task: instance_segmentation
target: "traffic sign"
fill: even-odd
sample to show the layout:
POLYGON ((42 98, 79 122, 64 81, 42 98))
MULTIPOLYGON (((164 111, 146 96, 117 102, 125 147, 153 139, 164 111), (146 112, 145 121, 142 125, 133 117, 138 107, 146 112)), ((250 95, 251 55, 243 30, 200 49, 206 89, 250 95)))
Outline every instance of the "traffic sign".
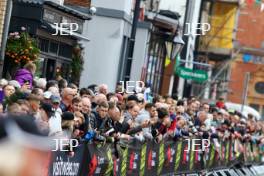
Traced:
POLYGON ((206 71, 202 70, 193 70, 189 68, 181 67, 177 67, 176 70, 176 74, 178 74, 180 78, 181 77, 185 79, 190 79, 198 82, 202 82, 207 81, 208 77, 208 75, 206 71))

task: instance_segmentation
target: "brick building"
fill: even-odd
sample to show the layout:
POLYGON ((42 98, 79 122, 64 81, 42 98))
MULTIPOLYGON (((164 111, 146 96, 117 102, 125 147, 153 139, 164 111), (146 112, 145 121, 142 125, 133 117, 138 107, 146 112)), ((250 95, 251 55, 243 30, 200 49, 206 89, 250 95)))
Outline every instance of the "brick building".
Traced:
POLYGON ((261 113, 262 117, 264 114, 264 69, 262 68, 264 63, 264 31, 263 33, 264 23, 263 19, 264 17, 264 13, 261 9, 260 5, 253 4, 242 7, 240 11, 238 23, 237 36, 238 47, 241 48, 240 53, 235 61, 231 64, 230 75, 229 89, 228 100, 237 103, 241 104, 243 100, 243 91, 245 87, 244 85, 246 72, 250 72, 250 78, 248 86, 247 97, 246 104, 254 108, 261 113))

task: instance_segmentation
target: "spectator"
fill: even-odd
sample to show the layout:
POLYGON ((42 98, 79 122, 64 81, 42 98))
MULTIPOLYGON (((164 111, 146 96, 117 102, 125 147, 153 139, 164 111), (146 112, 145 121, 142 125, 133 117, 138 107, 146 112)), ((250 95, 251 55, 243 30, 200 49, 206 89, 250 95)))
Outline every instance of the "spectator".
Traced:
POLYGON ((78 89, 77 85, 73 83, 69 83, 68 87, 72 89, 73 90, 75 95, 77 95, 78 91, 78 89))
POLYGON ((50 87, 49 87, 48 91, 52 93, 52 95, 59 96, 60 96, 59 90, 58 87, 52 86, 50 87))
POLYGON ((219 109, 223 109, 225 106, 224 102, 224 98, 220 97, 216 103, 216 105, 219 109))
POLYGON ((136 104, 132 104, 132 105, 128 107, 128 110, 125 117, 125 121, 129 123, 131 123, 131 121, 134 121, 139 114, 140 109, 138 105, 136 104))
POLYGON ((78 112, 76 111, 81 112, 82 110, 82 99, 79 97, 75 97, 74 99, 73 97, 72 104, 72 112, 78 112))
POLYGON ((107 95, 108 91, 108 86, 106 84, 103 84, 99 85, 99 93, 106 95, 107 95))
POLYGON ((46 85, 46 90, 47 90, 51 87, 57 87, 58 89, 58 82, 55 80, 49 80, 46 85))
POLYGON ((31 93, 41 98, 42 100, 43 98, 43 90, 39 88, 33 88, 31 93))
POLYGON ((169 105, 173 105, 174 103, 173 99, 169 96, 164 96, 165 102, 166 103, 169 105))
POLYGON ((97 89, 99 89, 98 86, 99 85, 93 84, 91 86, 90 84, 87 88, 91 90, 94 94, 97 94, 99 90, 97 89))
POLYGON ((99 103, 103 102, 107 101, 107 99, 105 95, 103 94, 97 94, 92 101, 92 109, 95 110, 98 104, 101 104, 99 103))
POLYGON ((20 106, 21 110, 21 114, 26 114, 24 115, 29 114, 30 114, 30 105, 28 101, 23 99, 19 99, 17 102, 20 106))
POLYGON ((138 97, 135 95, 131 95, 127 97, 127 104, 133 103, 137 104, 139 101, 138 97))
POLYGON ((66 80, 64 79, 62 79, 58 81, 58 85, 59 89, 60 92, 65 88, 69 85, 68 84, 66 80))
POLYGON ((88 129, 88 125, 90 125, 90 118, 92 109, 91 108, 91 102, 89 98, 83 97, 82 100, 82 108, 81 112, 83 113, 85 121, 84 125, 80 127, 85 133, 88 129))
POLYGON ((7 108, 7 112, 10 114, 14 114, 15 115, 16 114, 17 115, 21 114, 22 111, 20 105, 17 103, 11 103, 13 104, 9 104, 7 108))
POLYGON ((61 111, 59 104, 60 106, 61 98, 59 96, 51 95, 50 99, 51 101, 50 102, 52 103, 49 103, 53 106, 51 107, 56 111, 54 112, 58 112, 61 116, 62 114, 62 109, 61 111))
POLYGON ((47 82, 46 79, 47 78, 37 78, 39 79, 35 79, 36 84, 36 88, 39 88, 43 90, 44 91, 45 91, 47 82))
POLYGON ((3 92, 4 85, 5 87, 8 83, 8 81, 4 79, 1 79, 0 82, 0 102, 3 102, 4 98, 4 90, 3 92))
POLYGON ((48 91, 45 91, 43 94, 43 101, 44 103, 48 103, 49 104, 50 103, 51 105, 51 100, 52 92, 48 91))
POLYGON ((36 69, 36 65, 34 63, 30 62, 26 64, 23 69, 19 69, 15 74, 15 80, 17 80, 22 88, 25 87, 27 90, 27 88, 32 89, 33 79, 33 77, 35 73, 36 69))
POLYGON ((202 110, 206 112, 207 113, 209 113, 210 107, 211 106, 207 103, 203 103, 202 108, 202 110))
POLYGON ((85 97, 90 98, 91 94, 90 96, 90 92, 88 88, 81 88, 80 90, 80 94, 81 98, 85 97))
POLYGON ((34 116, 36 119, 40 119, 41 118, 39 113, 40 105, 40 101, 41 101, 39 97, 35 95, 31 94, 27 97, 27 101, 28 100, 30 107, 30 114, 34 116))
POLYGON ((155 104, 149 103, 148 103, 144 106, 146 107, 142 110, 140 112, 137 118, 136 117, 136 121, 140 124, 141 124, 146 120, 150 120, 155 118, 156 110, 155 106, 153 105, 155 104))
POLYGON ((110 101, 116 103, 118 102, 118 98, 117 98, 115 93, 109 92, 111 93, 109 93, 106 95, 107 99, 107 101, 110 101))
POLYGON ((77 111, 77 112, 74 113, 74 128, 73 135, 72 137, 79 140, 83 137, 85 132, 80 128, 84 125, 85 121, 84 117, 82 113, 77 111))
POLYGON ((199 112, 198 112, 197 116, 194 121, 194 125, 197 129, 201 127, 204 123, 207 118, 207 113, 205 111, 201 111, 199 112))
POLYGON ((9 85, 9 84, 3 87, 4 94, 4 98, 8 98, 9 97, 13 94, 15 93, 15 87, 13 85, 9 85))
POLYGON ((96 111, 93 111, 92 114, 90 121, 91 126, 92 128, 97 130, 98 131, 105 129, 105 127, 107 119, 108 110, 109 106, 107 102, 101 102, 96 109, 96 111))
POLYGON ((161 141, 163 136, 167 131, 168 128, 170 127, 171 123, 168 111, 164 108, 160 108, 158 109, 157 110, 158 114, 158 118, 159 118, 157 123, 155 123, 152 127, 152 133, 151 131, 153 138, 158 142, 160 142, 161 141))
POLYGON ((18 90, 22 88, 21 87, 18 81, 14 80, 12 80, 8 82, 9 85, 13 85, 17 91, 18 90))
POLYGON ((63 133, 63 136, 69 139, 73 136, 72 135, 74 128, 74 114, 70 112, 66 111, 67 112, 63 112, 62 117, 61 115, 62 120, 61 124, 63 133))

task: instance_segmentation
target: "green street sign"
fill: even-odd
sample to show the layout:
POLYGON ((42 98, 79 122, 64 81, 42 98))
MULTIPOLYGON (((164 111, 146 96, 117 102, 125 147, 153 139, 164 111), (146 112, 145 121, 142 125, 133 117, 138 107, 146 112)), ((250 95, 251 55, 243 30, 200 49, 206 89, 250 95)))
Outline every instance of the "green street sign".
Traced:
POLYGON ((198 82, 202 82, 207 81, 208 77, 208 75, 206 71, 202 70, 193 70, 188 68, 182 67, 177 67, 176 70, 176 74, 180 75, 178 76, 185 79, 190 79, 198 82))

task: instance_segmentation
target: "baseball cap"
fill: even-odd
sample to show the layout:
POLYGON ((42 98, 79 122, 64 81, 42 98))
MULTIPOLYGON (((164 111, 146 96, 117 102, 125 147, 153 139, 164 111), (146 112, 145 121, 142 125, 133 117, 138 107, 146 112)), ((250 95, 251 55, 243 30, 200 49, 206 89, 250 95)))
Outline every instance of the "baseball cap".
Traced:
POLYGON ((50 100, 51 98, 52 103, 60 103, 61 100, 59 96, 51 95, 50 100))
POLYGON ((52 93, 49 91, 45 91, 43 94, 44 98, 49 99, 51 98, 52 93))

